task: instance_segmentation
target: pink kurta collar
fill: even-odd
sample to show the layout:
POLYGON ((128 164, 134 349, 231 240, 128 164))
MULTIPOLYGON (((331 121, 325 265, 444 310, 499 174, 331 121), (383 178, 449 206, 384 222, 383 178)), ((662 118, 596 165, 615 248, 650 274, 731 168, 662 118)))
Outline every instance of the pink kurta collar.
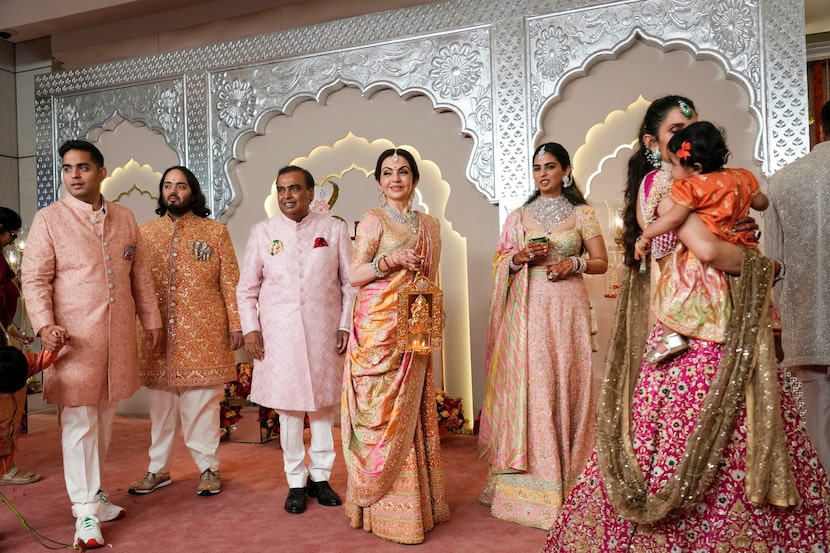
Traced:
MULTIPOLYGON (((61 201, 65 202, 67 206, 73 209, 78 211, 82 211, 95 212, 92 205, 76 198, 70 194, 67 194, 61 201)), ((101 196, 101 205, 103 210, 105 208, 107 203, 102 194, 101 196)))

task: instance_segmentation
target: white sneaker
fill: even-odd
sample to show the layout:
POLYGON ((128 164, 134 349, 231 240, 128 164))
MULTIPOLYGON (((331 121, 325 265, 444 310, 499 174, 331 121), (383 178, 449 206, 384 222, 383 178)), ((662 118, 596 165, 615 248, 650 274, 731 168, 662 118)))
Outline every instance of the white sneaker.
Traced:
POLYGON ((103 522, 111 521, 119 519, 125 516, 126 512, 124 508, 110 502, 106 493, 100 490, 96 496, 96 500, 100 503, 98 518, 103 522))
POLYGON ((82 550, 103 547, 105 542, 101 532, 99 518, 93 515, 84 515, 77 518, 76 523, 76 530, 74 540, 74 544, 82 550))

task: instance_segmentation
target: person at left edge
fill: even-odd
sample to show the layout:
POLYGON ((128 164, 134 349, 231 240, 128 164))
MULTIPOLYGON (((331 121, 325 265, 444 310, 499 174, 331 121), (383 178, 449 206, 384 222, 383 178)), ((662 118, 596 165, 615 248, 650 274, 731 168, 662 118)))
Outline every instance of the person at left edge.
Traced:
POLYGON ((123 508, 110 502, 101 488, 102 471, 110 441, 114 416, 119 401, 132 395, 139 387, 138 354, 136 344, 136 313, 153 347, 158 347, 162 337, 161 321, 145 251, 134 215, 129 209, 105 200, 101 194, 101 184, 107 174, 101 151, 87 140, 71 140, 60 146, 63 183, 68 193, 63 199, 38 211, 33 220, 20 274, 31 322, 45 349, 55 351, 61 340, 52 332, 55 325, 63 326, 71 339, 53 367, 44 370, 44 401, 61 406, 61 440, 66 486, 76 520, 75 545, 84 548, 102 547, 105 543, 99 522, 117 519, 126 514, 123 508))
POLYGON ((140 226, 165 331, 163 352, 139 347, 142 384, 150 389, 151 444, 149 450, 150 462, 145 476, 131 485, 129 494, 144 495, 173 482, 170 474, 176 437, 181 426, 185 443, 201 474, 197 495, 212 496, 221 492, 220 462, 218 454, 220 406, 225 383, 235 379, 235 359, 233 350, 241 348, 243 342, 235 295, 239 274, 235 252, 226 226, 210 218, 205 196, 195 175, 187 167, 175 166, 165 170, 159 184, 158 217, 140 226))
POLYGON ((287 512, 298 515, 306 510, 306 495, 317 498, 319 504, 330 506, 341 505, 341 499, 328 483, 335 456, 332 428, 336 405, 340 399, 343 358, 348 342, 348 333, 355 290, 349 283, 348 275, 352 246, 346 223, 331 216, 309 212, 314 192, 314 179, 308 171, 296 166, 287 166, 278 171, 276 186, 280 213, 254 226, 250 232, 237 291, 237 297, 246 350, 254 360, 251 401, 278 410, 280 426, 280 441, 289 491, 284 507, 287 512), (303 437, 305 413, 309 418, 311 434, 310 463, 306 468, 303 437))

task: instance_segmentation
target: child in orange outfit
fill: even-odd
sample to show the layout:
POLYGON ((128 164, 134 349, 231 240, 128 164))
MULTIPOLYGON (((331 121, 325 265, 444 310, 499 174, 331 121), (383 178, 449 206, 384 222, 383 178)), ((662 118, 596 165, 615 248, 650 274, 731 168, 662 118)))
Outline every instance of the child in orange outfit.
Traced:
POLYGON ((68 340, 65 329, 57 326, 52 333, 61 339, 61 346, 54 352, 44 350, 39 353, 24 352, 11 346, 0 346, 0 486, 26 484, 38 481, 41 475, 18 469, 14 464, 14 459, 21 420, 25 410, 23 406, 26 399, 26 381, 30 377, 53 364, 60 350, 68 340))

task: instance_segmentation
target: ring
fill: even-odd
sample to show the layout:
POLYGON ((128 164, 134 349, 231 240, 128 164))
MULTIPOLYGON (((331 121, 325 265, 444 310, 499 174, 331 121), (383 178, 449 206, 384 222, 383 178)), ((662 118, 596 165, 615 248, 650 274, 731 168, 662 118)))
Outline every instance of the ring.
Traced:
POLYGON ((547 280, 552 281, 554 278, 554 274, 552 273, 548 273, 547 276, 547 280))
POLYGON ((531 251, 530 253, 529 251, 528 257, 532 259, 535 258, 535 254, 531 251))
POLYGON ((762 232, 760 229, 756 229, 754 232, 756 241, 759 240, 760 240, 762 232))

